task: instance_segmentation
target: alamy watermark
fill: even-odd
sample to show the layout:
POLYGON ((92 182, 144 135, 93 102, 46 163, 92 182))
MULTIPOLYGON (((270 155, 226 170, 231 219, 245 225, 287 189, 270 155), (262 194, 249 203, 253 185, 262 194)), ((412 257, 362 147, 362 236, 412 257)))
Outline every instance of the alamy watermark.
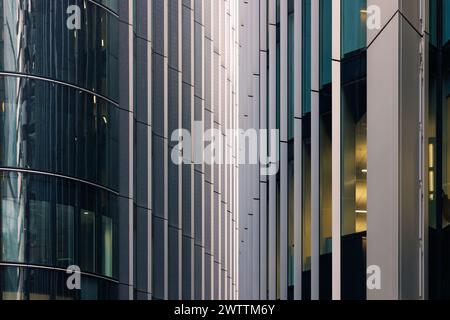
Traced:
POLYGON ((176 147, 172 149, 171 159, 174 164, 179 165, 205 164, 210 165, 216 164, 223 165, 260 165, 260 175, 267 176, 277 175, 279 168, 279 130, 265 130, 249 129, 245 131, 241 129, 227 129, 223 131, 216 129, 203 130, 204 126, 203 121, 194 121, 192 134, 189 130, 183 129, 178 129, 173 132, 171 136, 171 142, 177 142, 176 147), (237 146, 237 151, 234 155, 232 146, 237 146))
POLYGON ((66 12, 69 15, 66 22, 66 25, 69 30, 81 30, 81 8, 77 5, 69 5, 66 12))
POLYGON ((79 266, 73 265, 67 268, 66 272, 69 276, 66 281, 66 285, 69 290, 81 290, 81 270, 79 266))
POLYGON ((374 265, 372 265, 367 268, 367 281, 366 283, 368 290, 381 290, 381 270, 380 266, 374 265))

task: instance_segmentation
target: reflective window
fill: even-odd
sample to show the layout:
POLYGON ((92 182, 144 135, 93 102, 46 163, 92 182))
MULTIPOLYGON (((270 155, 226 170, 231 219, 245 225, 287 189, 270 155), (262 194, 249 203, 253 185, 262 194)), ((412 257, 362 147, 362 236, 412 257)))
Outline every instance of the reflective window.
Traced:
POLYGON ((117 13, 118 11, 118 4, 119 0, 93 0, 96 1, 107 7, 113 11, 117 13))
POLYGON ((117 277, 117 197, 109 192, 80 183, 64 179, 33 174, 12 173, 2 172, 0 176, 0 223, 2 230, 0 241, 1 254, 0 261, 7 262, 51 266, 66 268, 70 265, 78 265, 83 272, 100 274, 107 277, 117 277))
POLYGON ((295 46, 296 38, 295 40, 294 19, 294 5, 293 0, 289 0, 288 26, 288 54, 287 61, 288 83, 288 95, 287 99, 288 103, 288 139, 290 140, 294 138, 294 127, 295 105, 295 91, 296 87, 295 80, 295 63, 294 65, 295 46))
POLYGON ((0 32, 2 36, 0 43, 0 71, 23 73, 55 79, 70 83, 99 93, 117 101, 118 93, 118 19, 113 15, 103 8, 89 1, 49 0, 11 1, 0 1, 0 32), (66 23, 69 16, 66 12, 68 7, 76 3, 81 9, 81 30, 69 30, 66 23))
POLYGON ((332 217, 331 213, 332 209, 332 191, 331 187, 332 183, 332 127, 331 98, 332 91, 331 82, 331 49, 332 45, 331 38, 332 30, 331 26, 332 20, 332 0, 320 0, 320 93, 319 105, 320 115, 319 125, 320 153, 319 167, 320 173, 319 181, 320 191, 319 197, 320 217, 320 242, 319 283, 320 299, 331 299, 331 289, 332 281, 331 277, 332 229, 332 217))
POLYGON ((311 243, 311 114, 309 113, 303 117, 303 121, 302 162, 302 193, 302 238, 303 246, 302 251, 303 255, 302 260, 302 300, 311 300, 311 252, 312 248, 311 243))
POLYGON ((118 170, 118 108, 104 100, 66 86, 57 85, 44 81, 10 77, 0 77, 0 145, 0 167, 8 167, 30 169, 56 173, 75 177, 115 189, 118 188, 117 174, 118 170))
POLYGON ((112 281, 97 278, 82 274, 81 279, 81 290, 68 290, 66 283, 68 275, 64 272, 60 271, 52 270, 23 267, 6 267, 0 266, 0 300, 80 300, 84 299, 95 300, 114 300, 118 298, 118 284, 112 281))
POLYGON ((429 156, 427 166, 429 185, 428 203, 429 207, 429 226, 428 230, 429 240, 428 278, 429 288, 429 299, 450 299, 450 276, 448 272, 450 265, 449 253, 450 241, 450 107, 450 6, 449 0, 430 0, 430 28, 429 63, 429 105, 428 130, 428 148, 429 156))
POLYGON ((450 39, 450 2, 447 0, 443 0, 442 3, 442 8, 441 6, 443 16, 442 23, 442 29, 443 43, 447 43, 450 39))
POLYGON ((341 65, 342 78, 341 125, 341 157, 342 161, 341 174, 342 183, 341 188, 341 273, 341 299, 357 299, 361 300, 366 298, 366 264, 367 220, 367 122, 366 56, 363 52, 350 58, 343 59, 341 65))
POLYGON ((56 261, 57 265, 67 265, 69 266, 74 264, 74 258, 75 238, 74 229, 75 231, 74 223, 75 219, 74 214, 74 207, 58 204, 56 206, 56 261))
POLYGON ((366 47, 366 36, 367 30, 366 26, 367 22, 367 0, 341 0, 341 20, 342 24, 341 31, 341 49, 342 57, 344 57, 348 54, 366 47))
POLYGON ((366 45, 366 23, 367 15, 366 8, 367 0, 341 0, 341 19, 342 23, 341 36, 342 43, 341 77, 341 162, 341 290, 341 298, 345 300, 366 300, 366 256, 367 234, 367 122, 366 55, 365 51, 366 45))
POLYGON ((320 37, 320 86, 321 88, 327 84, 331 83, 331 72, 332 50, 331 42, 332 40, 332 0, 320 0, 320 37))
POLYGON ((304 0, 302 6, 302 24, 303 31, 302 42, 302 103, 303 114, 310 113, 311 111, 311 0, 304 0))

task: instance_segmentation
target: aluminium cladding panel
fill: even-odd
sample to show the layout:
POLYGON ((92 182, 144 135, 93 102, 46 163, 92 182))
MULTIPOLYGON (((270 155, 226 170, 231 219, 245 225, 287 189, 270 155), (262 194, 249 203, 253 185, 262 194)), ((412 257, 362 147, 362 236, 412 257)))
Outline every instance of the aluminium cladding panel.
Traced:
MULTIPOLYGON (((277 298, 276 259, 277 254, 276 241, 277 230, 276 227, 277 195, 277 185, 276 176, 269 176, 268 211, 268 223, 269 227, 268 232, 268 300, 274 300, 277 298)), ((269 87, 268 91, 269 99, 269 112, 268 116, 269 120, 269 129, 276 129, 276 108, 277 104, 276 99, 277 65, 276 42, 276 36, 277 32, 276 27, 276 0, 269 0, 268 16, 269 24, 269 87)))
POLYGON ((288 105, 287 101, 288 91, 288 7, 288 1, 281 1, 280 4, 280 132, 280 195, 280 241, 279 245, 280 263, 280 300, 287 300, 288 294, 288 279, 287 275, 288 271, 288 208, 288 119, 288 105))
MULTIPOLYGON (((194 299, 195 279, 195 270, 194 223, 194 195, 195 191, 194 186, 194 168, 192 164, 192 150, 182 154, 185 161, 183 165, 183 231, 183 255, 182 259, 183 265, 182 271, 183 285, 183 299, 194 299)), ((194 52, 194 16, 192 2, 184 0, 182 8, 182 67, 183 71, 182 82, 182 128, 192 132, 195 106, 194 93, 194 52)))
POLYGON ((368 265, 375 265, 381 268, 381 290, 368 290, 368 299, 421 299, 421 283, 423 274, 420 246, 421 227, 420 190, 420 160, 421 156, 420 133, 421 93, 420 61, 421 27, 416 29, 420 14, 420 1, 401 2, 400 10, 402 14, 397 14, 370 46, 368 52, 368 156, 369 163, 368 172, 368 212, 377 213, 368 215, 368 265), (380 246, 387 249, 380 251, 380 246), (380 154, 387 155, 380 158, 380 154))
POLYGON ((399 29, 399 15, 397 14, 368 48, 367 55, 368 135, 368 213, 368 228, 367 265, 380 267, 381 273, 381 290, 367 290, 368 299, 390 299, 394 300, 400 298, 398 285, 399 275, 399 215, 399 191, 400 187, 398 179, 399 175, 399 105, 400 79, 399 52, 400 48, 399 29))
MULTIPOLYGON (((177 146, 178 141, 171 141, 172 135, 177 129, 182 128, 182 3, 178 0, 169 0, 168 5, 168 51, 169 55, 168 60, 168 120, 169 148, 169 155, 173 153, 181 157, 181 151, 177 146)), ((171 160, 168 164, 168 212, 169 216, 168 220, 169 224, 168 249, 168 299, 182 299, 182 217, 183 213, 182 202, 182 173, 183 167, 179 165, 175 165, 171 160)))
POLYGON ((153 186, 152 190, 153 194, 152 212, 153 216, 152 225, 152 237, 153 241, 152 252, 153 279, 152 283, 153 289, 152 294, 155 299, 168 299, 168 274, 169 270, 168 265, 169 236, 168 231, 168 181, 169 177, 168 170, 168 155, 169 151, 168 136, 168 57, 169 45, 168 0, 163 1, 153 1, 152 14, 153 45, 152 96, 153 142, 152 165, 153 172, 152 179, 153 186))
MULTIPOLYGON (((421 278, 420 237, 422 232, 420 216, 422 213, 420 207, 420 172, 419 168, 421 164, 420 133, 420 121, 421 103, 420 88, 421 84, 420 77, 420 48, 422 37, 416 30, 412 28, 408 21, 402 16, 400 22, 400 74, 401 78, 400 97, 400 121, 399 126, 400 140, 399 171, 401 188, 400 193, 400 206, 399 210, 400 236, 400 299, 405 300, 415 300, 420 299, 421 292, 420 285, 421 278)), ((419 1, 410 1, 406 4, 403 0, 402 12, 406 12, 413 21, 417 21, 419 17, 417 5, 419 1)))
POLYGON ((133 48, 133 18, 132 1, 124 1, 120 3, 119 12, 120 19, 119 24, 119 37, 120 41, 119 52, 120 57, 119 76, 123 81, 119 87, 119 103, 122 109, 129 110, 129 112, 126 116, 120 117, 120 159, 119 192, 121 196, 119 202, 119 239, 120 243, 119 248, 119 281, 121 284, 119 287, 119 298, 127 300, 133 298, 134 267, 133 264, 133 221, 134 215, 133 202, 134 184, 133 175, 134 153, 133 149, 134 129, 134 121, 133 116, 134 108, 133 103, 134 99, 133 84, 133 48))
MULTIPOLYGON (((196 160, 194 178, 194 214, 195 270, 195 290, 194 299, 205 299, 205 203, 204 205, 205 182, 203 153, 198 149, 192 157, 196 160), (201 164, 196 163, 201 162, 201 164)), ((204 10, 203 1, 195 0, 194 3, 194 57, 193 61, 194 79, 194 109, 193 113, 195 121, 202 121, 201 130, 196 130, 193 134, 194 141, 204 141, 204 109, 205 105, 204 96, 204 57, 205 53, 204 20, 204 10)))
POLYGON ((319 57, 320 35, 320 8, 319 1, 312 1, 311 6, 311 236, 312 252, 311 259, 311 300, 319 300, 319 283, 320 239, 320 157, 320 142, 319 123, 320 119, 319 102, 319 74, 320 68, 319 57))
POLYGON ((295 70, 294 81, 295 100, 294 115, 294 192, 295 196, 294 201, 294 250, 295 248, 293 265, 294 273, 294 300, 300 300, 302 297, 302 267, 303 269, 302 258, 303 255, 302 250, 303 247, 302 240, 303 221, 302 216, 302 189, 302 149, 302 94, 303 90, 302 79, 302 45, 303 41, 302 24, 302 18, 303 10, 301 1, 295 1, 294 4, 294 66, 295 70))
POLYGON ((341 0, 333 0, 332 5, 332 98, 332 300, 341 300, 341 60, 341 0))
POLYGON ((135 54, 135 81, 134 85, 135 103, 135 138, 136 142, 134 175, 136 188, 134 201, 136 205, 135 212, 135 252, 136 256, 134 260, 136 264, 135 268, 136 272, 135 281, 136 299, 152 299, 152 223, 152 161, 148 161, 152 156, 152 107, 152 83, 152 1, 142 0, 136 0, 135 6, 140 9, 135 12, 134 30, 135 54))
MULTIPOLYGON (((259 92, 260 100, 260 116, 258 129, 265 130, 268 128, 268 116, 267 112, 268 98, 267 92, 268 92, 267 82, 268 78, 267 64, 268 58, 268 30, 267 9, 268 11, 267 1, 262 1, 260 4, 259 17, 256 18, 259 24, 259 36, 260 72, 260 88, 259 92)), ((268 262, 267 255, 268 234, 267 231, 268 203, 267 199, 268 189, 268 181, 267 176, 263 175, 259 178, 260 182, 260 238, 259 247, 260 269, 259 280, 260 286, 259 299, 267 300, 267 278, 268 274, 267 269, 268 262)), ((262 170, 268 166, 261 164, 260 169, 262 170)), ((262 141, 261 140, 260 144, 267 143, 262 141)))

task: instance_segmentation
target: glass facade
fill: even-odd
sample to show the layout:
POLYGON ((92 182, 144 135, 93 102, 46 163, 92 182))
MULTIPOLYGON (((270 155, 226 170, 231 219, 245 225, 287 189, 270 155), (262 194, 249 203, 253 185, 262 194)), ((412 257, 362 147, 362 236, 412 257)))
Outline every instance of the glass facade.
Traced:
POLYGON ((320 157, 319 164, 320 176, 319 178, 320 190, 319 200, 320 246, 319 294, 321 299, 331 299, 332 277, 331 279, 332 265, 332 201, 332 182, 332 139, 332 111, 331 97, 332 91, 331 76, 332 24, 332 0, 320 0, 319 4, 320 12, 319 20, 320 24, 320 36, 319 63, 320 77, 319 107, 320 117, 319 123, 320 157))
POLYGON ((449 251, 450 241, 450 132, 450 3, 445 0, 430 0, 430 23, 429 64, 429 86, 428 147, 429 157, 427 167, 428 167, 429 193, 428 197, 429 213, 429 299, 450 299, 450 278, 447 271, 450 266, 450 255, 449 251))
POLYGON ((116 190, 118 189, 118 172, 119 118, 120 112, 118 108, 105 100, 79 90, 66 86, 44 81, 18 77, 0 77, 0 101, 1 105, 0 120, 0 167, 7 168, 32 169, 38 171, 50 172, 81 179, 116 190))
POLYGON ((0 71, 25 74, 42 77, 69 83, 107 97, 118 102, 118 25, 118 17, 90 1, 48 0, 32 0, 30 1, 0 1, 0 33, 2 37, 0 41, 0 71), (78 30, 70 30, 67 26, 67 8, 71 5, 78 5, 82 11, 80 15, 82 28, 78 30))
POLYGON ((311 299, 311 205, 311 0, 305 0, 302 5, 302 74, 302 166, 301 170, 302 176, 302 245, 302 299, 307 300, 311 299))
POLYGON ((83 276, 81 285, 84 289, 80 291, 76 290, 68 290, 66 285, 67 277, 65 272, 49 269, 24 267, 0 266, 0 299, 3 300, 109 300, 116 299, 117 295, 117 283, 93 276, 83 276))
POLYGON ((94 0, 96 1, 103 5, 114 12, 116 12, 117 14, 119 3, 120 0, 94 0))
POLYGON ((365 10, 367 1, 354 1, 342 0, 341 4, 342 8, 341 17, 342 24, 341 35, 342 42, 341 81, 341 195, 341 299, 366 299, 366 276, 367 202, 367 110, 366 59, 366 15, 365 10))
POLYGON ((37 174, 10 172, 1 172, 0 176, 1 216, 1 250, 0 261, 7 263, 29 264, 38 266, 55 267, 64 269, 72 265, 78 265, 83 272, 101 275, 110 278, 117 278, 117 257, 114 253, 117 247, 118 200, 116 195, 98 188, 78 182, 62 178, 37 174))
POLYGON ((118 1, 99 1, 105 8, 92 1, 45 0, 15 1, 2 0, 0 4, 0 70, 3 74, 0 81, 0 299, 109 299, 118 297, 119 260, 118 256, 119 180, 119 119, 126 113, 118 107, 118 40, 119 20, 115 13, 118 9, 118 1), (83 290, 68 290, 66 269, 74 264, 82 271, 81 284, 83 290), (67 8, 76 4, 80 9, 80 30, 69 28, 67 8))

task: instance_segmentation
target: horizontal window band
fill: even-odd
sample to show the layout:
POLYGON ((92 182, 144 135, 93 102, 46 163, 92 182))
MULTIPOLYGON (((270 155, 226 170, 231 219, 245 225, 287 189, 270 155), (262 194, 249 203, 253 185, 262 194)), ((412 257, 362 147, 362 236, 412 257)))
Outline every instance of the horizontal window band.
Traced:
MULTIPOLYGON (((28 264, 20 263, 16 263, 0 262, 0 267, 14 267, 21 268, 38 269, 51 271, 55 271, 67 273, 67 269, 60 268, 56 267, 28 264)), ((104 280, 118 284, 119 282, 117 280, 99 275, 91 273, 80 272, 80 274, 86 276, 99 279, 104 280)))
POLYGON ((12 168, 0 167, 0 172, 17 173, 28 174, 32 174, 58 178, 72 181, 92 186, 93 187, 104 190, 117 196, 121 195, 116 191, 107 187, 86 180, 80 179, 75 177, 67 176, 60 174, 53 173, 42 171, 27 169, 16 168, 12 168))
POLYGON ((97 6, 103 9, 117 18, 119 18, 119 17, 118 13, 112 10, 112 9, 101 3, 93 0, 88 0, 88 1, 97 6))
POLYGON ((122 110, 127 111, 129 111, 122 108, 120 108, 118 103, 110 99, 105 96, 92 91, 82 87, 66 82, 46 77, 39 76, 20 73, 15 72, 1 71, 0 72, 0 76, 22 78, 44 81, 72 88, 97 97, 110 103, 122 110))

